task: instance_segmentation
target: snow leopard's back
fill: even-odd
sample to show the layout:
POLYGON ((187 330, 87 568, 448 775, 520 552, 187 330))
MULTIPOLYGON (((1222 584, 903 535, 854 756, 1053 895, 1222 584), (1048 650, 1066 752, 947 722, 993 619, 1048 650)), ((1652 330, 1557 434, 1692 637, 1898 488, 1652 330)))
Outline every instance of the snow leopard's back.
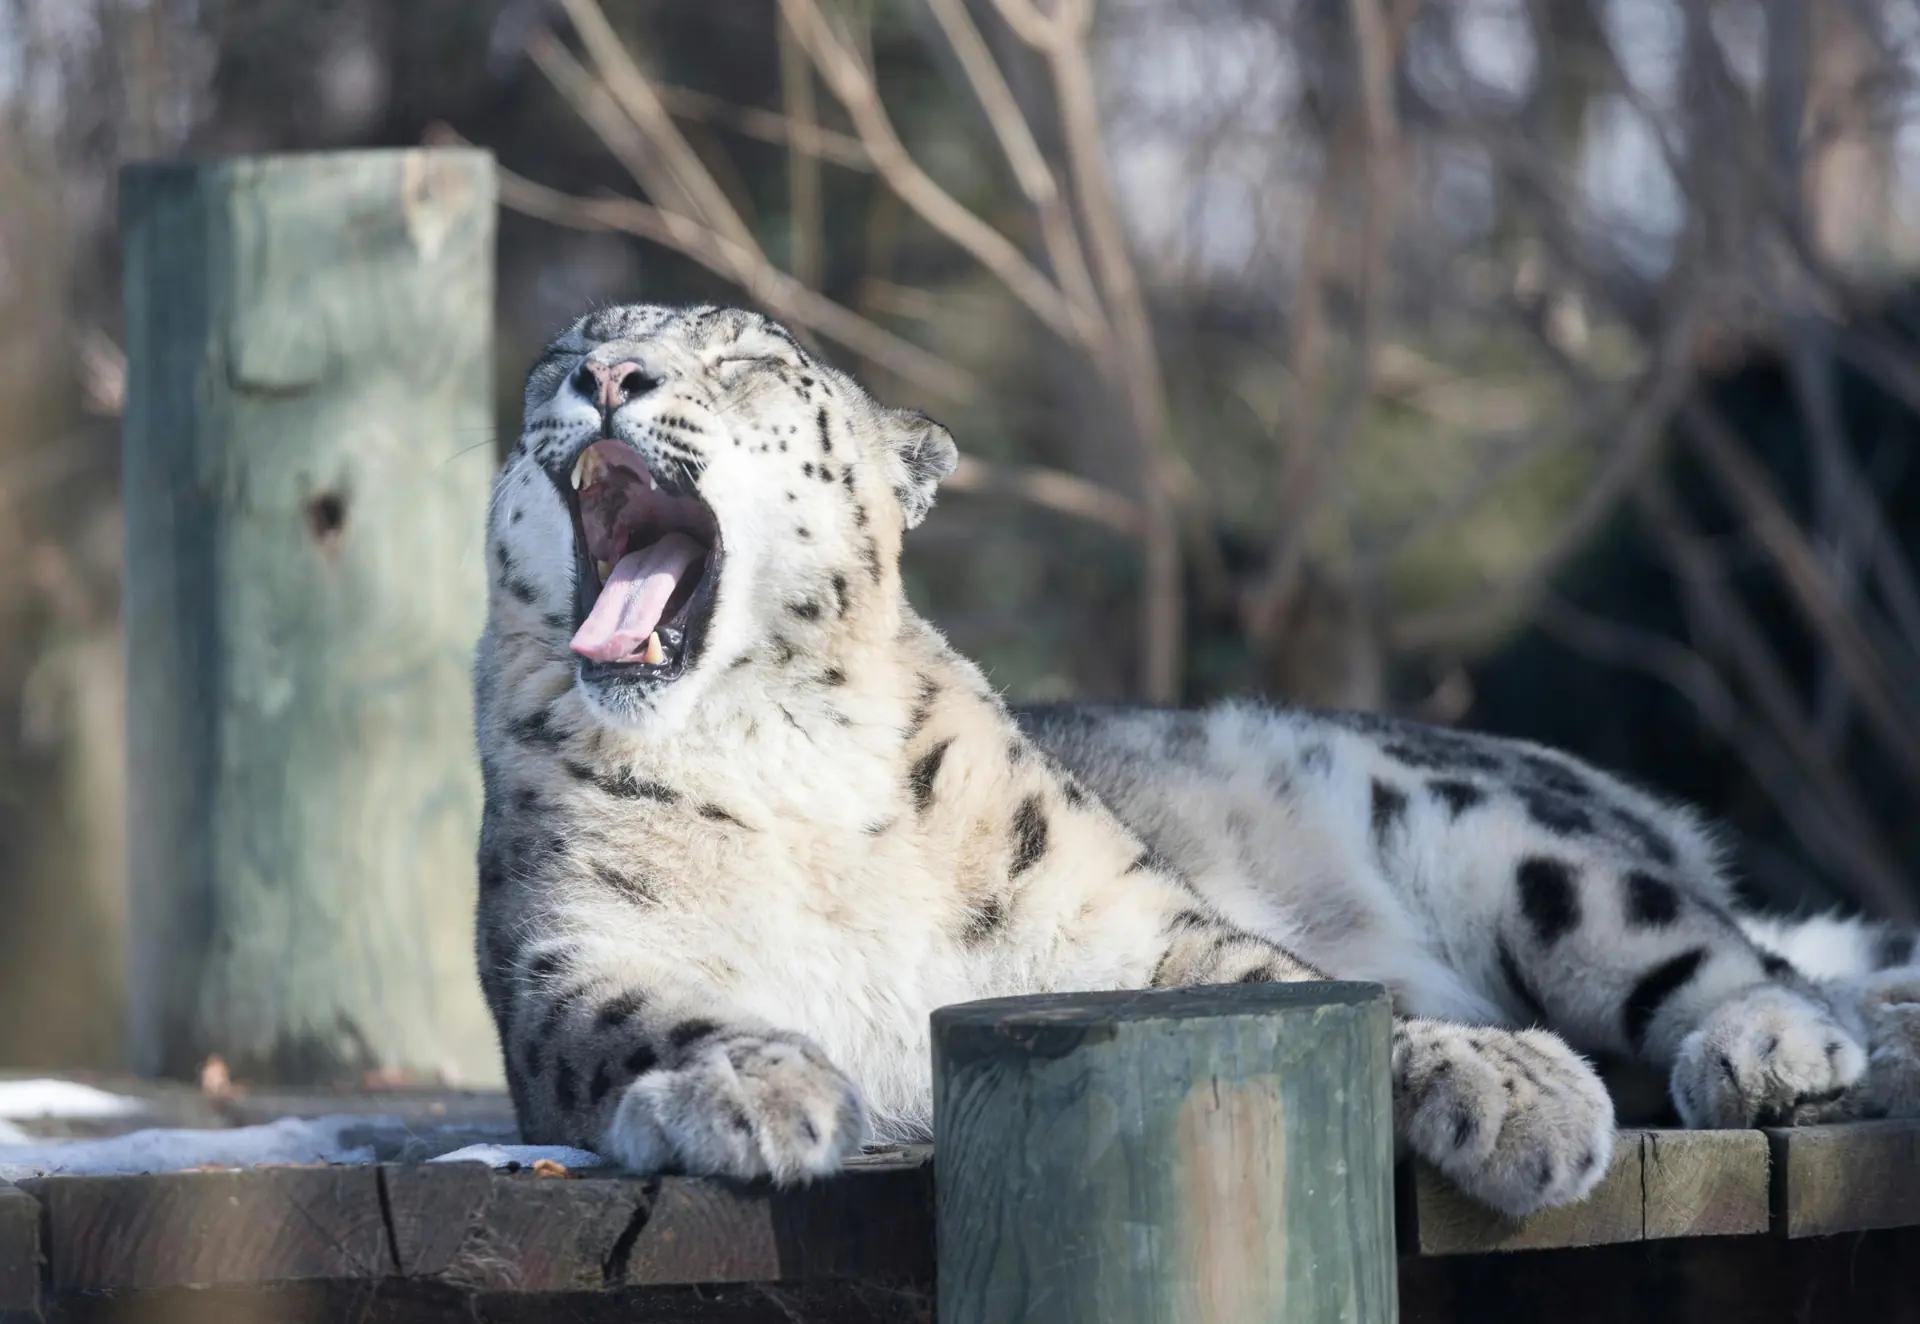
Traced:
MULTIPOLYGON (((1679 923, 1726 923, 1733 902, 1711 840, 1692 816, 1563 754, 1523 742, 1450 730, 1373 714, 1305 712, 1237 701, 1201 711, 1066 705, 1017 709, 1015 715, 1034 741, 1079 778, 1224 913, 1338 977, 1378 980, 1392 989, 1403 1014, 1505 1024, 1540 1022, 1540 982, 1575 978, 1576 961, 1545 961, 1545 974, 1524 975, 1522 953, 1549 946, 1568 959, 1586 944, 1630 941, 1635 931, 1679 923)), ((1625 989, 1616 989, 1582 1048, 1611 1051, 1625 989)))

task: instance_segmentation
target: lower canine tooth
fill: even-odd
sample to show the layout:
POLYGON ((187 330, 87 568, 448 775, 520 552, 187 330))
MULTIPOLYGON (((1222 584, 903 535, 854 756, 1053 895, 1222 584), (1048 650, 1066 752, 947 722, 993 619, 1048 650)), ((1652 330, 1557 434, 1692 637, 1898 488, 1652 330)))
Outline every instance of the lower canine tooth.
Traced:
POLYGON ((657 631, 650 634, 642 657, 643 662, 649 665, 658 665, 666 659, 657 631))
POLYGON ((609 578, 613 567, 608 561, 600 560, 595 563, 598 574, 603 581, 609 578))

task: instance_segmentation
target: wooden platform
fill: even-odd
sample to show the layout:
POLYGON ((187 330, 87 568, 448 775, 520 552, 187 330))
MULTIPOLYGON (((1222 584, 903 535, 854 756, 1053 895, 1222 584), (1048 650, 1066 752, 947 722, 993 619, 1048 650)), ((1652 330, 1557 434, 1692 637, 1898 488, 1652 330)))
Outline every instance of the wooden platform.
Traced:
MULTIPOLYGON (((790 1193, 703 1179, 496 1173, 478 1165, 408 1162, 31 1180, 0 1188, 0 1319, 184 1321, 424 1320, 927 1321, 933 1312, 933 1154, 924 1148, 873 1153, 838 1178, 790 1193)), ((1469 1204, 1429 1170, 1403 1170, 1400 1191, 1401 1318, 1408 1321, 1855 1321, 1920 1321, 1920 1124, 1898 1122, 1774 1132, 1626 1132, 1603 1187, 1586 1203, 1515 1224, 1469 1204)), ((278 1115, 357 1111, 417 1117, 483 1134, 502 1123, 502 1101, 490 1096, 287 1096, 211 1102, 181 1094, 169 1101, 163 1125, 230 1125, 278 1115)))

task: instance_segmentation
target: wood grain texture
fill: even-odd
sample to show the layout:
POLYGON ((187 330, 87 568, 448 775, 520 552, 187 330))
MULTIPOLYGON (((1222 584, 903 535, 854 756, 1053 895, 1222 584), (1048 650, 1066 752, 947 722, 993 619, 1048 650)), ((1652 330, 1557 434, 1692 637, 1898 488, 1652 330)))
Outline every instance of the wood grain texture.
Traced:
POLYGON ((1694 1238, 1765 1233, 1770 1227, 1770 1155, 1765 1136, 1752 1130, 1705 1131, 1653 1130, 1640 1132, 1643 1160, 1645 1239, 1694 1238))
POLYGON ((1815 1237, 1872 1229, 1920 1225, 1920 1121, 1909 1119, 1772 1130, 1765 1133, 1773 1151, 1773 1230, 1787 1238, 1815 1237))
POLYGON ((1400 1188, 1404 1245, 1425 1255, 1475 1254, 1638 1241, 1643 1234, 1642 1151, 1638 1133, 1626 1132, 1617 1143, 1609 1170, 1591 1195, 1579 1203, 1546 1210, 1523 1219, 1512 1219, 1468 1198, 1425 1162, 1412 1162, 1403 1169, 1400 1188))
POLYGON ((946 1324, 1210 1323, 1256 1319, 1373 1324, 1394 1319, 1388 1003, 1377 985, 1314 983, 1015 998, 944 1008, 933 1014, 939 1318, 946 1324))
POLYGON ((1765 1137, 1758 1131, 1622 1130, 1608 1173, 1587 1200, 1515 1221, 1466 1198, 1434 1169, 1420 1162, 1403 1166, 1399 1188, 1402 1249, 1437 1256, 1580 1247, 1663 1239, 1763 1233, 1770 1227, 1769 1159, 1765 1137))
POLYGON ((31 1194, 5 1182, 0 1182, 0 1321, 37 1318, 40 1307, 40 1289, 43 1260, 40 1237, 41 1223, 40 1206, 31 1194))
POLYGON ((397 1270, 401 1276, 433 1278, 475 1291, 573 1291, 635 1285, 777 1282, 797 1285, 845 1279, 907 1287, 932 1280, 933 1191, 930 1153, 923 1149, 880 1155, 839 1176, 790 1190, 684 1177, 643 1179, 614 1176, 559 1179, 496 1173, 474 1164, 393 1165, 381 1168, 397 1270))
POLYGON ((596 1290, 621 1281, 626 1255, 651 1213, 656 1183, 635 1179, 569 1179, 495 1174, 477 1164, 395 1166, 382 1171, 393 1235, 394 1258, 401 1275, 435 1278, 466 1290, 539 1293, 596 1290))
POLYGON ((290 1280, 377 1278, 393 1272, 375 1169, 347 1166, 259 1169, 243 1172, 185 1172, 154 1175, 50 1178, 19 1183, 43 1207, 49 1286, 55 1292, 256 1284, 290 1280))
POLYGON ((1492 1255, 1435 1257, 1403 1256, 1400 1265, 1402 1324, 1920 1324, 1920 1228, 1785 1242, 1768 1235, 1708 1237, 1492 1255))
POLYGON ((484 152, 437 150, 350 152, 130 167, 121 174, 129 390, 124 425, 132 1049, 138 1071, 184 1076, 217 1051, 241 1080, 313 1083, 381 1068, 466 1084, 499 1082, 495 1033, 477 990, 470 942, 480 790, 471 732, 471 652, 484 612, 482 522, 491 473, 493 174, 484 152))

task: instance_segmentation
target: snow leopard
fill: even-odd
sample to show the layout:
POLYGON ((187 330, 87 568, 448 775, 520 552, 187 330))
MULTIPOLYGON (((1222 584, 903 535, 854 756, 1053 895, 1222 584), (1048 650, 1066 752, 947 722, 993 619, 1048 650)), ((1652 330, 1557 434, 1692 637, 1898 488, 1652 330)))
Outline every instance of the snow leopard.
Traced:
POLYGON ((1858 920, 1761 918, 1739 908, 1716 842, 1697 816, 1552 749, 1375 715, 1313 713, 1247 700, 1197 710, 1011 705, 905 599, 899 556, 959 454, 949 432, 921 412, 885 405, 774 320, 737 308, 636 305, 594 309, 553 340, 527 375, 522 435, 498 474, 485 528, 490 613, 476 653, 476 726, 485 797, 478 853, 477 962, 524 1138, 591 1149, 629 1168, 798 1183, 833 1171, 867 1144, 928 1140, 932 1124, 929 1014, 940 1006, 1009 995, 1343 978, 1384 985, 1395 1011, 1389 1055, 1395 1140, 1482 1203, 1514 1217, 1583 1197, 1609 1168, 1617 1117, 1595 1062, 1632 1061, 1659 1072, 1685 1125, 1736 1128, 1920 1110, 1920 980, 1911 933, 1858 920))

